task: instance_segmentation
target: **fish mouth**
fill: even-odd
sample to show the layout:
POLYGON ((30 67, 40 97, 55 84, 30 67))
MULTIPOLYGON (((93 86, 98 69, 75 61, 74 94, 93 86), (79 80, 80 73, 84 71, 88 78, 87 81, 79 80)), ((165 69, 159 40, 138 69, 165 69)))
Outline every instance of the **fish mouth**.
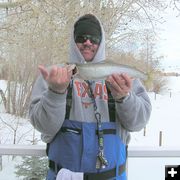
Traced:
POLYGON ((74 76, 78 74, 78 69, 76 65, 77 64, 67 64, 67 66, 68 72, 72 71, 72 76, 74 76))
POLYGON ((75 65, 73 69, 72 70, 72 75, 74 76, 78 73, 78 69, 76 65, 75 65))
POLYGON ((77 78, 84 79, 84 78, 80 73, 79 69, 78 68, 78 64, 67 64, 68 72, 71 72, 72 70, 72 74, 71 79, 77 78))

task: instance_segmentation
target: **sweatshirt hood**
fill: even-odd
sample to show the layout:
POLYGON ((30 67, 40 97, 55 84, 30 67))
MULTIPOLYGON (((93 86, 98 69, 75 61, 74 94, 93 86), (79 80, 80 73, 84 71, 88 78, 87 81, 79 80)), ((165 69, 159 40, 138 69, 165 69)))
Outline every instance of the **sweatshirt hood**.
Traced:
MULTIPOLYGON (((72 29, 70 41, 69 58, 69 63, 86 63, 85 59, 84 58, 76 45, 74 38, 74 26, 76 23, 82 16, 77 19, 77 20, 74 24, 72 29)), ((105 60, 105 35, 103 27, 101 22, 97 17, 93 15, 99 22, 101 30, 101 41, 98 49, 96 54, 91 62, 87 62, 90 63, 95 63, 100 62, 105 60)))

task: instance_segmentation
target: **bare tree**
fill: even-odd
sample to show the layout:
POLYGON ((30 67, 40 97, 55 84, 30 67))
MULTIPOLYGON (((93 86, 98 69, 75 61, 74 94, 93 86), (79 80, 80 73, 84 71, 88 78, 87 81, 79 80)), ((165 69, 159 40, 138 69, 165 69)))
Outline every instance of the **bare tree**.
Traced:
MULTIPOLYGON (((28 103, 33 83, 38 73, 37 68, 38 64, 42 64, 47 65, 57 63, 67 62, 68 60, 69 39, 73 23, 77 17, 86 13, 92 13, 96 15, 101 19, 106 31, 107 47, 107 55, 111 53, 115 49, 122 53, 128 44, 138 43, 145 35, 143 30, 146 28, 151 30, 155 34, 156 31, 155 24, 163 21, 160 14, 167 6, 166 2, 159 0, 155 1, 137 0, 125 0, 121 1, 105 0, 75 0, 71 1, 61 0, 46 0, 42 1, 34 0, 23 0, 17 1, 8 1, 5 3, 0 3, 1 18, 0 21, 0 57, 4 60, 5 66, 2 67, 6 69, 8 84, 6 98, 7 96, 6 107, 7 112, 23 117, 27 115, 28 103)), ((177 0, 173 0, 176 4, 177 0)))
MULTIPOLYGON (((2 128, 6 127, 7 128, 11 131, 9 131, 9 136, 11 136, 11 134, 13 134, 13 138, 9 138, 12 139, 13 139, 12 145, 13 144, 17 144, 27 135, 31 132, 33 128, 31 128, 27 130, 24 132, 21 131, 21 133, 18 133, 20 126, 20 125, 22 122, 23 121, 19 119, 21 118, 15 117, 17 118, 13 118, 10 120, 4 119, 4 118, 0 116, 0 121, 3 126, 2 128), (13 133, 11 133, 12 131, 13 133)), ((4 142, 4 144, 7 140, 5 139, 1 139, 1 141, 3 140, 4 142)))

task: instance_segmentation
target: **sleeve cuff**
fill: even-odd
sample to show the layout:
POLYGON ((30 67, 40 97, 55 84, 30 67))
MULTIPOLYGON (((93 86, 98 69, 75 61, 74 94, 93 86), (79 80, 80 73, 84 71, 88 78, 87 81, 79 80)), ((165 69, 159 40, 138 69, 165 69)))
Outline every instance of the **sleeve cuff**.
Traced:
POLYGON ((127 95, 119 99, 114 100, 118 103, 123 103, 129 98, 130 94, 129 92, 127 95))

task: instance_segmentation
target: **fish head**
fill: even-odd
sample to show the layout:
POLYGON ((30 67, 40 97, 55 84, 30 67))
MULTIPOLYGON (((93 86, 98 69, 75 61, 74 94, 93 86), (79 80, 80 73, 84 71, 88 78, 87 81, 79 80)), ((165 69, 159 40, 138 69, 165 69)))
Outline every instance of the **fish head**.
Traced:
POLYGON ((83 79, 84 79, 80 74, 79 69, 77 64, 68 64, 68 70, 69 72, 72 71, 72 79, 76 78, 83 79))

